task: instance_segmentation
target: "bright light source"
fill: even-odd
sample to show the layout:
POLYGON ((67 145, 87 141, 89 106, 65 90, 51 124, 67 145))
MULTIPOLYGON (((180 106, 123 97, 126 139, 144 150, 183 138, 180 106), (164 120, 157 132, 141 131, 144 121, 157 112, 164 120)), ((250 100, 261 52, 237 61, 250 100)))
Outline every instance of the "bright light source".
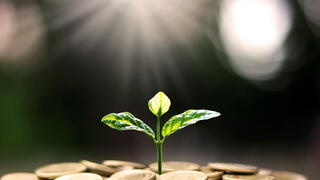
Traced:
MULTIPOLYGON (((155 84, 159 87, 163 87, 163 73, 169 74, 174 79, 178 79, 179 75, 174 65, 174 58, 172 53, 172 49, 177 48, 189 48, 199 35, 203 35, 203 27, 209 0, 199 0, 187 2, 184 0, 53 0, 55 1, 47 0, 50 9, 46 11, 51 30, 59 30, 67 28, 69 33, 62 34, 61 49, 65 50, 71 47, 79 49, 81 53, 85 53, 89 55, 94 53, 95 58, 100 58, 112 64, 113 68, 122 73, 117 74, 121 80, 123 85, 122 89, 127 90, 132 77, 138 77, 140 82, 144 83, 144 86, 148 85, 155 84), (133 75, 133 73, 139 73, 139 75, 133 75)), ((181 86, 179 80, 175 80, 177 86, 181 86)))
POLYGON ((57 1, 48 1, 48 3, 56 3, 56 6, 51 6, 54 10, 48 16, 53 19, 51 28, 57 28, 75 23, 74 30, 70 37, 66 40, 68 44, 73 46, 80 45, 88 50, 95 49, 97 45, 103 44, 106 48, 115 52, 125 53, 129 53, 140 48, 147 54, 161 51, 175 44, 185 45, 191 42, 201 30, 201 23, 205 17, 205 13, 204 9, 206 9, 208 0, 199 0, 187 3, 183 0, 89 0, 59 0, 57 1))
POLYGON ((238 73, 250 79, 268 79, 273 77, 280 69, 286 54, 283 44, 291 27, 291 14, 286 1, 278 0, 222 0, 220 19, 219 20, 220 24, 219 28, 222 41, 226 51, 230 58, 230 64, 238 73))

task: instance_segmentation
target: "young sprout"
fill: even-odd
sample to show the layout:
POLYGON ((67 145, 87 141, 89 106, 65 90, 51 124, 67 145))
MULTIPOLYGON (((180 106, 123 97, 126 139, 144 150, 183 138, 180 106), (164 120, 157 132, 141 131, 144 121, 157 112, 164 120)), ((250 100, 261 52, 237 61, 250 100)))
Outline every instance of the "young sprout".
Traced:
POLYGON ((162 92, 158 92, 153 98, 149 100, 148 105, 150 110, 157 118, 157 122, 156 135, 150 127, 141 120, 135 117, 129 112, 116 113, 112 113, 107 115, 103 117, 101 121, 110 127, 119 130, 134 130, 143 132, 152 138, 156 146, 157 152, 158 174, 162 174, 162 148, 163 144, 168 137, 172 134, 181 129, 187 126, 197 123, 198 121, 205 120, 220 116, 220 113, 213 111, 201 109, 202 110, 188 110, 180 114, 176 115, 172 117, 165 123, 161 130, 161 116, 169 110, 171 103, 170 99, 162 92))

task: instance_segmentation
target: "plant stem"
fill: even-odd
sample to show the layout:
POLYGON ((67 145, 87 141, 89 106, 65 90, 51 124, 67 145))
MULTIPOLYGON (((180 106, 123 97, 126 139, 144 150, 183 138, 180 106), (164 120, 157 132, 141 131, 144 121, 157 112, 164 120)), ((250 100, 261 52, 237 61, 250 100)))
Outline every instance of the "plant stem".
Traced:
POLYGON ((158 170, 158 174, 161 175, 162 173, 162 145, 163 143, 161 139, 161 126, 160 117, 158 117, 157 120, 157 139, 156 144, 157 154, 158 170))
POLYGON ((157 131, 156 129, 157 133, 156 131, 157 137, 157 142, 160 142, 161 140, 161 133, 160 135, 161 131, 161 124, 160 117, 157 117, 157 131))
POLYGON ((162 142, 158 142, 160 143, 157 143, 157 154, 158 168, 158 174, 161 175, 162 173, 162 144, 163 146, 162 142))

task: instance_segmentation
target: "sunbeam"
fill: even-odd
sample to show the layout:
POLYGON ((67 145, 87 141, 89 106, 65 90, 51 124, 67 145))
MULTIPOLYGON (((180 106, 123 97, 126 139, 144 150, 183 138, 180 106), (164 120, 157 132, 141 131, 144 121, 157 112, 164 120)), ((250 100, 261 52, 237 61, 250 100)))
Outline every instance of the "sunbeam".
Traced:
MULTIPOLYGON (((148 77, 149 81, 155 81, 158 87, 163 85, 162 74, 164 71, 160 69, 160 63, 162 66, 174 66, 172 49, 179 47, 189 48, 198 37, 204 34, 202 30, 204 26, 207 10, 211 2, 207 0, 200 0, 187 3, 182 0, 163 0, 159 1, 149 0, 93 0, 89 1, 85 0, 61 0, 59 1, 48 1, 50 4, 50 10, 46 17, 49 19, 50 31, 72 26, 72 31, 62 38, 60 49, 67 49, 71 47, 79 49, 82 53, 96 53, 101 57, 116 57, 112 60, 107 58, 108 61, 117 61, 116 66, 122 69, 123 83, 126 85, 132 75, 132 65, 138 63, 140 68, 151 69, 149 72, 142 69, 143 76, 148 77)), ((178 72, 171 67, 167 67, 166 70, 172 73, 172 77, 178 78, 178 72)), ((181 84, 180 82, 175 84, 181 84)))

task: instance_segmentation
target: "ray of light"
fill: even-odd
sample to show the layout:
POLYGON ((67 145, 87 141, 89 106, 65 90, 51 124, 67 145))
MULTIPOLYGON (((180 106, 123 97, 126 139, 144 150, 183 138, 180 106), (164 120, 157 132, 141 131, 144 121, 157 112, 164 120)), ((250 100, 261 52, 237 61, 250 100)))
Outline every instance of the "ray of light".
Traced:
MULTIPOLYGON (((211 1, 207 0, 199 0, 187 3, 183 0, 89 0, 57 0, 56 2, 50 1, 52 7, 47 16, 49 17, 51 26, 54 29, 66 27, 73 24, 73 30, 61 42, 61 49, 66 49, 66 47, 75 47, 86 53, 97 52, 99 56, 104 57, 112 56, 118 62, 113 62, 116 68, 121 69, 122 73, 119 75, 123 77, 123 83, 125 87, 131 79, 134 72, 133 68, 139 66, 141 77, 147 81, 154 81, 157 87, 164 87, 163 76, 164 71, 160 69, 166 66, 174 66, 174 57, 168 49, 183 46, 187 47, 191 44, 201 35, 206 16, 206 10, 211 1)), ((179 77, 176 71, 171 71, 173 77, 179 77)), ((106 59, 106 61, 111 61, 111 59, 106 59)), ((174 67, 170 67, 169 69, 174 69, 174 67)))

